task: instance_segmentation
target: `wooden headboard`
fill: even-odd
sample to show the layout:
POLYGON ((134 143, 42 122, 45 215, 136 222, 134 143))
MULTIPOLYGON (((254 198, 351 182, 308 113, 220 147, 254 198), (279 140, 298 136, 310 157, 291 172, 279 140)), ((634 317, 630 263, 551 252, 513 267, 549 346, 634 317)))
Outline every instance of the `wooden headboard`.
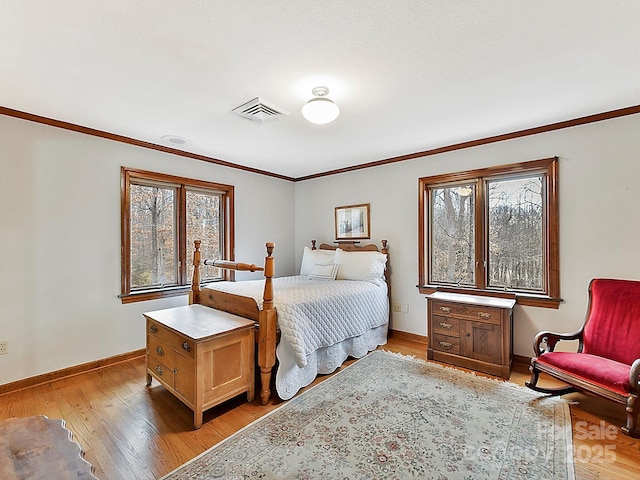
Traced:
MULTIPOLYGON (((331 245, 323 243, 317 248, 327 250, 334 250, 339 248, 345 251, 380 251, 381 253, 388 254, 387 245, 387 240, 381 240, 382 249, 378 249, 378 246, 374 244, 368 244, 360 246, 360 241, 340 241, 336 242, 335 241, 336 245, 331 245)), ((311 240, 313 250, 317 249, 316 245, 317 241, 315 240, 311 240)))

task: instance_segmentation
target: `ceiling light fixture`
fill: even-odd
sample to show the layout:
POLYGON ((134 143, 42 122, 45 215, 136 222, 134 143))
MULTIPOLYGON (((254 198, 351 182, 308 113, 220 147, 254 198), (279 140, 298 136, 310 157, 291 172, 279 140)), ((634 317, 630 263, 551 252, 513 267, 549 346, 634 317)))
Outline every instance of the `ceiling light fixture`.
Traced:
POLYGON ((174 146, 187 146, 192 144, 192 141, 186 138, 175 135, 162 135, 161 140, 165 143, 174 146))
POLYGON ((338 106, 330 99, 326 96, 329 91, 327 87, 317 87, 312 90, 312 92, 315 97, 309 100, 302 108, 302 115, 309 121, 316 124, 324 124, 332 122, 338 117, 340 110, 338 106))

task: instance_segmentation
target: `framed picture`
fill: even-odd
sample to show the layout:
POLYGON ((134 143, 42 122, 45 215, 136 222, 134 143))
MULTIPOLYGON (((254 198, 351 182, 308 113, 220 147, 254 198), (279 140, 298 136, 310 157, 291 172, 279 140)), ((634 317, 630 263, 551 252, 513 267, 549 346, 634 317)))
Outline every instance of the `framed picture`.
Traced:
POLYGON ((336 240, 362 239, 370 239, 370 204, 362 204, 360 205, 343 206, 335 208, 335 236, 336 240))

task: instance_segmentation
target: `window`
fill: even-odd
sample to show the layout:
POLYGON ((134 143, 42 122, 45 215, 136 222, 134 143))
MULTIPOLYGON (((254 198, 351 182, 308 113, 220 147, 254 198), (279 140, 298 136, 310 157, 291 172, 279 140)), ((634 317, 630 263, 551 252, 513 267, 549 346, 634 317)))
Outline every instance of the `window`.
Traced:
POLYGON ((428 293, 438 290, 468 293, 516 296, 518 304, 557 307, 559 303, 558 213, 557 190, 558 162, 555 158, 423 178, 419 178, 419 280, 421 293, 428 293))
MULTIPOLYGON (((201 240, 202 258, 232 260, 233 228, 233 187, 219 184, 155 173, 130 169, 122 167, 121 174, 122 248, 122 299, 123 303, 183 294, 189 290, 193 271, 194 240, 201 240)), ((208 266, 201 270, 202 281, 222 280, 224 273, 219 269, 208 266)))

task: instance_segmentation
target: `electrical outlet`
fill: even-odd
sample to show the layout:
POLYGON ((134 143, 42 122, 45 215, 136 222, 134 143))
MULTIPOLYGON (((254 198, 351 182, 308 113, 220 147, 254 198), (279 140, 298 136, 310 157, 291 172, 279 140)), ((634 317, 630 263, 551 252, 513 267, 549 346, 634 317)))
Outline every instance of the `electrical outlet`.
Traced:
POLYGON ((7 354, 8 354, 8 343, 7 341, 3 341, 1 342, 0 343, 0 355, 7 354))
POLYGON ((406 304, 393 303, 392 306, 392 311, 397 313, 401 313, 408 314, 409 310, 409 306, 410 305, 406 304))

